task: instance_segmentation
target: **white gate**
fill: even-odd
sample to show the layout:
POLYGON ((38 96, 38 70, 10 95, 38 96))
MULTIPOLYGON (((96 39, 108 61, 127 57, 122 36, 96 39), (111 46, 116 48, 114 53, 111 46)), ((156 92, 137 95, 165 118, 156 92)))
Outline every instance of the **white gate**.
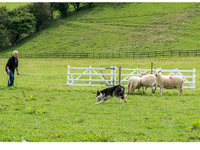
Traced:
MULTIPOLYGON (((68 65, 67 85, 76 86, 110 86, 117 85, 119 81, 118 77, 119 75, 118 71, 120 69, 112 66, 109 68, 94 68, 90 66, 91 67, 70 67, 70 65, 68 65), (75 73, 71 72, 74 70, 80 71, 82 70, 86 70, 81 73, 75 73), (108 73, 103 73, 103 71, 105 71, 108 73), (74 83, 78 81, 80 83, 74 83), (85 79, 80 79, 80 78, 84 78, 85 79)), ((171 76, 176 75, 181 76, 184 80, 184 88, 195 88, 196 69, 190 70, 178 70, 178 68, 177 68, 173 70, 163 70, 159 68, 162 72, 163 75, 167 76, 171 76)), ((136 68, 138 69, 121 68, 121 85, 126 86, 127 86, 128 81, 129 77, 134 76, 140 76, 138 75, 142 73, 140 72, 148 71, 149 75, 151 73, 151 69, 142 69, 136 68)), ((153 71, 155 70, 154 68, 153 71)))
POLYGON ((91 65, 88 69, 88 67, 70 67, 70 65, 68 65, 67 83, 67 85, 76 86, 113 86, 113 75, 114 75, 113 71, 115 68, 114 69, 112 65, 111 68, 92 68, 91 65), (77 73, 71 72, 75 70, 85 70, 85 71, 81 73, 77 73), (81 81, 83 83, 73 83, 77 81, 81 81), (105 70, 110 72, 108 73, 103 73, 105 70), (105 75, 110 77, 109 79, 105 78, 105 75), (101 82, 103 81, 103 83, 99 84, 96 83, 101 82), (96 70, 100 70, 101 72, 102 73, 98 73, 100 72, 96 70), (92 76, 96 76, 93 78, 92 80, 92 76), (95 82, 95 84, 92 84, 92 82, 95 82), (85 77, 88 76, 88 78, 85 77), (83 77, 82 78, 82 79, 79 78, 83 77))

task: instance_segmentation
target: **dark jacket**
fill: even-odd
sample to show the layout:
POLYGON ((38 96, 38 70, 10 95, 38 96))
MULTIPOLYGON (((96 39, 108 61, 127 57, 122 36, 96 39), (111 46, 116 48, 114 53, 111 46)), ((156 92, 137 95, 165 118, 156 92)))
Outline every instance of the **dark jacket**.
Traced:
POLYGON ((10 57, 7 63, 5 68, 6 70, 7 71, 6 67, 7 68, 8 66, 10 70, 14 73, 16 67, 18 67, 18 58, 16 58, 13 56, 11 57, 10 57), (16 61, 16 62, 15 63, 15 61, 16 61))

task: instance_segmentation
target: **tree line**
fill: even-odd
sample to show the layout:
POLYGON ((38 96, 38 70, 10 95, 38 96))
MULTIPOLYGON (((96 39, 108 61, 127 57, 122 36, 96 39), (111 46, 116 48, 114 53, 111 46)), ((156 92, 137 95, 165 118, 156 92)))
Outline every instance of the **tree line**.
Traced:
POLYGON ((80 5, 85 6, 92 7, 90 6, 94 3, 58 3, 54 2, 48 3, 43 3, 40 2, 36 3, 32 3, 22 6, 16 8, 12 10, 8 10, 5 6, 1 7, 0 8, 0 48, 1 48, 11 43, 13 44, 18 40, 24 35, 35 29, 37 31, 38 31, 47 24, 47 23, 53 19, 53 12, 55 11, 59 11, 59 13, 60 17, 65 18, 69 13, 69 9, 70 5, 73 6, 74 10, 77 11, 80 9, 80 5))

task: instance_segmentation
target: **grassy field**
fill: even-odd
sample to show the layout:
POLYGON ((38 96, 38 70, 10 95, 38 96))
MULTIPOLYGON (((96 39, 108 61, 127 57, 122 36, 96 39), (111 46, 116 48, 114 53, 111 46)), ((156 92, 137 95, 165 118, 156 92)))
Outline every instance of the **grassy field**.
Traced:
POLYGON ((199 113, 199 91, 200 69, 198 56, 193 58, 153 59, 128 59, 124 60, 118 59, 30 59, 19 59, 19 73, 26 75, 58 75, 67 74, 67 65, 81 67, 87 67, 91 65, 94 67, 99 67, 122 66, 122 68, 150 68, 150 63, 154 61, 154 68, 162 67, 164 69, 171 69, 175 68, 191 70, 195 67, 197 71, 196 84, 196 89, 184 89, 182 95, 178 96, 178 90, 164 90, 163 96, 159 96, 159 90, 157 90, 155 95, 150 94, 149 88, 144 96, 141 89, 139 94, 128 95, 127 103, 120 104, 118 98, 111 99, 99 105, 90 105, 96 102, 96 90, 100 90, 105 87, 76 87, 66 86, 67 76, 19 76, 15 75, 15 86, 10 88, 6 87, 8 77, 4 69, 7 59, 0 59, 0 110, 1 114, 0 119, 0 141, 22 141, 22 136, 25 141, 33 142, 40 141, 40 142, 51 141, 57 142, 60 141, 71 142, 78 141, 80 142, 88 141, 140 142, 159 142, 163 141, 172 142, 200 141, 200 124, 198 123, 199 113))
POLYGON ((139 51, 165 50, 194 49, 199 49, 199 40, 200 35, 198 31, 200 22, 199 15, 200 3, 96 3, 90 8, 81 10, 70 14, 67 18, 54 20, 46 29, 33 35, 4 51, 0 53, 7 53, 17 49, 21 53, 49 52, 104 52, 116 52, 139 51))
POLYGON ((0 2, 0 7, 3 6, 7 6, 5 7, 9 10, 11 10, 17 7, 29 4, 29 2, 0 2))

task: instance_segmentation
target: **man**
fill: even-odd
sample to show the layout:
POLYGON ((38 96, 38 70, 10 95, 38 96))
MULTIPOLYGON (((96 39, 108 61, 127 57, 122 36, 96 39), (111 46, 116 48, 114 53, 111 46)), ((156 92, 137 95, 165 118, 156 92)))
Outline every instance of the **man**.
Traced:
POLYGON ((8 75, 9 75, 8 86, 9 87, 13 85, 14 81, 14 72, 16 68, 17 74, 18 75, 19 75, 18 68, 18 51, 14 51, 13 54, 13 56, 9 58, 9 59, 6 65, 6 68, 5 68, 8 75))

